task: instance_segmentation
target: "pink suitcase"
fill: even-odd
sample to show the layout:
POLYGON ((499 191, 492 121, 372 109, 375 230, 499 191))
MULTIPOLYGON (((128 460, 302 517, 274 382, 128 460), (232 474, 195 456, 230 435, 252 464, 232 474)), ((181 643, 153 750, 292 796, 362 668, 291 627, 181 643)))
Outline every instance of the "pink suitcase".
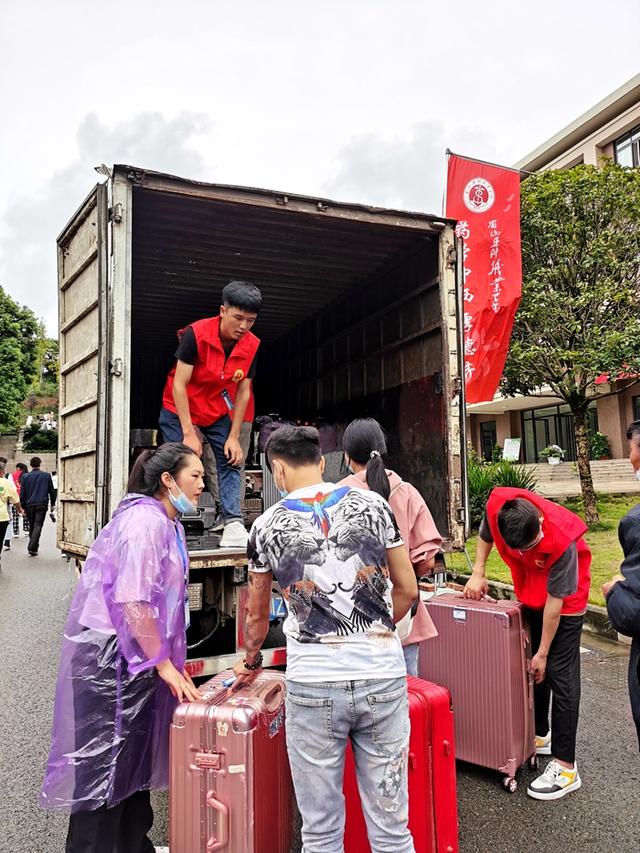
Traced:
POLYGON ((231 678, 234 674, 227 670, 203 685, 204 700, 196 703, 182 703, 175 711, 171 728, 170 753, 169 831, 171 853, 289 853, 292 838, 293 816, 293 791, 285 743, 284 715, 285 675, 279 672, 265 671, 250 686, 243 688, 230 698, 222 682, 231 678))
POLYGON ((439 635, 420 645, 419 676, 448 688, 452 696, 455 722, 456 754, 460 760, 501 771, 506 789, 516 791, 516 772, 528 760, 535 766, 535 731, 533 697, 533 681, 528 671, 531 648, 529 632, 525 624, 521 605, 513 601, 470 601, 453 592, 436 596, 425 603, 439 635))

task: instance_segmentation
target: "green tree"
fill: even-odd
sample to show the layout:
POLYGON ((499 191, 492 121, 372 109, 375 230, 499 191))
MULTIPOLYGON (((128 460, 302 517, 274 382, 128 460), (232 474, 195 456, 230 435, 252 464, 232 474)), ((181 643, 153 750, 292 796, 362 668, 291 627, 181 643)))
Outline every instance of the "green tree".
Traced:
POLYGON ((42 383, 57 386, 59 377, 59 345, 57 340, 49 338, 45 338, 41 341, 39 354, 40 364, 40 375, 42 383))
POLYGON ((612 379, 614 393, 624 389, 640 371, 640 170, 626 169, 607 161, 602 168, 581 165, 572 169, 547 171, 527 178, 522 185, 522 224, 523 290, 501 388, 506 394, 530 394, 546 384, 569 405, 575 421, 577 459, 587 523, 591 526, 599 521, 590 466, 587 409, 596 378, 605 373, 612 379))
POLYGON ((20 407, 35 376, 37 369, 39 342, 44 336, 43 326, 30 309, 17 303, 0 286, 0 374, 2 378, 2 387, 0 391, 0 431, 9 431, 16 428, 20 411, 20 407))

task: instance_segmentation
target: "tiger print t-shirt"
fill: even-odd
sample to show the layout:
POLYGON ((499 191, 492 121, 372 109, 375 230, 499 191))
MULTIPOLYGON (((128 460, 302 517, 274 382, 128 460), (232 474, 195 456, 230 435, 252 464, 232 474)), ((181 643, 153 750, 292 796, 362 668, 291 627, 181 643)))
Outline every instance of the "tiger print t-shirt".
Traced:
POLYGON ((287 643, 287 679, 299 682, 317 682, 395 678, 407 674, 401 645, 392 617, 391 587, 386 555, 387 548, 404 546, 389 505, 377 493, 322 482, 291 493, 259 517, 252 527, 248 547, 250 570, 256 572, 272 571, 287 603, 288 612, 284 627, 287 643))

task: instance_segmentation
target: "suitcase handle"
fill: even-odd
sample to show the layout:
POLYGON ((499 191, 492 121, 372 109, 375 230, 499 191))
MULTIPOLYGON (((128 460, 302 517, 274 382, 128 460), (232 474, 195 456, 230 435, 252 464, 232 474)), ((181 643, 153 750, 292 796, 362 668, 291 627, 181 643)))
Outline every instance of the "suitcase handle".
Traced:
POLYGON ((220 850, 228 844, 229 836, 229 814, 228 807, 214 796, 214 793, 210 791, 207 795, 206 800, 206 804, 215 810, 219 814, 218 825, 218 840, 213 837, 208 840, 206 849, 208 853, 215 851, 220 850))
POLYGON ((285 689, 283 683, 280 682, 276 682, 268 685, 258 693, 258 698, 263 702, 268 713, 271 713, 277 710, 282 704, 284 700, 285 689))

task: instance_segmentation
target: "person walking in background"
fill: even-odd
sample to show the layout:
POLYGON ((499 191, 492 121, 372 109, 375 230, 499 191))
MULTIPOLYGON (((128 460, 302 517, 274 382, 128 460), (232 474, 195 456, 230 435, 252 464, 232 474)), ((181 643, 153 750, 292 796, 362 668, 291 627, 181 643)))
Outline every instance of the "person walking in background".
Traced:
POLYGON ((55 516, 58 491, 58 479, 57 472, 58 471, 54 470, 51 475, 54 492, 53 500, 51 508, 50 517, 51 520, 54 524, 56 521, 56 514, 55 516))
MULTIPOLYGON (((630 702, 640 745, 640 504, 636 504, 621 520, 618 529, 619 540, 624 553, 624 560, 621 565, 620 573, 604 584, 602 588, 610 621, 616 631, 633 639, 629 662, 628 679, 630 702)), ((633 467, 636 478, 640 481, 640 421, 634 421, 629 426, 627 433, 629 444, 629 459, 633 467)))
MULTIPOLYGON (((386 469, 383 458, 387 451, 385 436, 381 426, 376 420, 368 418, 353 420, 344 432, 343 443, 346 464, 353 473, 338 484, 370 490, 378 493, 390 504, 417 578, 427 575, 434 567, 435 557, 441 546, 442 540, 426 503, 415 487, 401 479, 395 472, 386 469)), ((403 650, 408 674, 418 676, 419 643, 436 636, 437 631, 424 604, 421 600, 417 606, 409 636, 403 640, 403 650)))
POLYGON ((21 478, 21 499, 29 521, 29 531, 28 552, 30 556, 36 556, 38 552, 41 534, 49 503, 53 512, 55 505, 55 492, 50 474, 41 470, 41 459, 36 456, 30 460, 31 471, 21 478))
MULTIPOLYGON (((29 529, 28 520, 26 514, 18 512, 15 505, 12 505, 12 524, 14 537, 18 537, 20 532, 20 518, 22 522, 23 535, 27 535, 29 529)), ((26 464, 20 462, 16 464, 15 469, 10 475, 16 488, 19 498, 21 490, 21 479, 28 471, 26 464)))
POLYGON ((0 460, 0 541, 4 540, 5 534, 9 526, 10 516, 9 517, 8 504, 10 503, 16 508, 18 512, 22 511, 16 488, 12 479, 6 477, 6 462, 0 460))
MULTIPOLYGON (((12 533, 12 526, 8 524, 4 530, 4 534, 0 541, 0 548, 4 547, 5 550, 10 550, 10 544, 12 533)), ((6 457, 0 455, 0 464, 3 464, 5 466, 2 475, 3 478, 10 478, 10 474, 6 470, 6 466, 8 461, 6 457)))
POLYGON ((154 822, 149 790, 167 787, 170 722, 177 703, 201 698, 185 668, 189 608, 187 592, 189 562, 185 537, 179 515, 193 510, 203 487, 203 468, 196 452, 182 444, 169 443, 154 451, 145 451, 136 461, 129 480, 128 492, 89 550, 76 590, 65 627, 56 692, 52 743, 39 805, 44 808, 71 811, 65 853, 155 853, 148 834, 154 822))

